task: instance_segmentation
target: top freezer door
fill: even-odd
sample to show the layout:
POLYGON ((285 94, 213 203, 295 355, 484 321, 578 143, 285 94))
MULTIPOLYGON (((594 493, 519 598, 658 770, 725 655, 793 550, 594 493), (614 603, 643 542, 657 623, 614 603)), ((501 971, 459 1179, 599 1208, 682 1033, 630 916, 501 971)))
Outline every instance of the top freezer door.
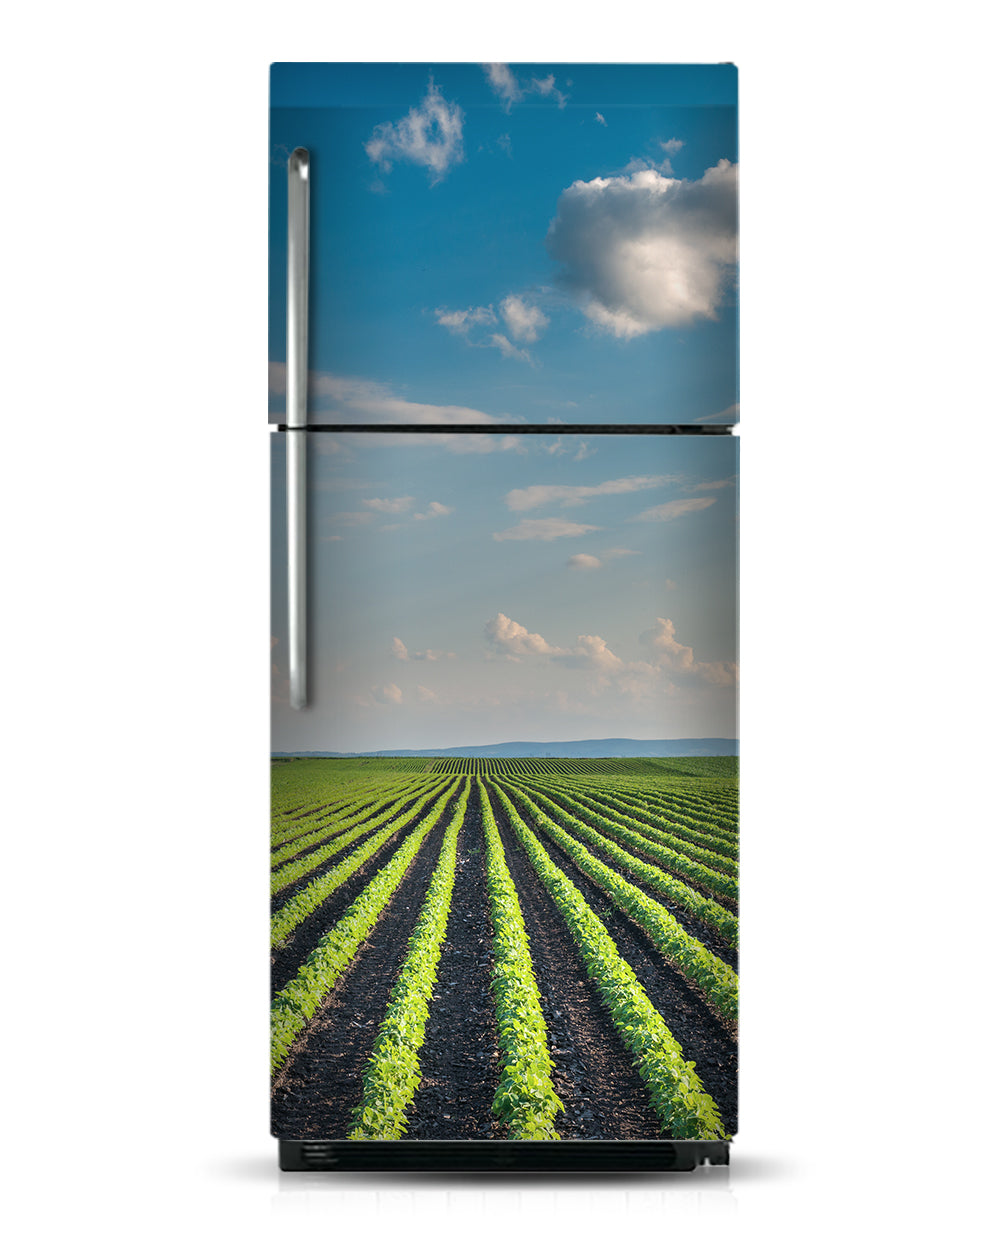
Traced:
POLYGON ((278 64, 272 66, 270 250, 270 420, 285 423, 287 162, 294 148, 308 151, 311 203, 308 413, 310 424, 662 424, 697 428, 726 426, 738 421, 736 284, 737 212, 736 68, 731 65, 646 65, 278 64))

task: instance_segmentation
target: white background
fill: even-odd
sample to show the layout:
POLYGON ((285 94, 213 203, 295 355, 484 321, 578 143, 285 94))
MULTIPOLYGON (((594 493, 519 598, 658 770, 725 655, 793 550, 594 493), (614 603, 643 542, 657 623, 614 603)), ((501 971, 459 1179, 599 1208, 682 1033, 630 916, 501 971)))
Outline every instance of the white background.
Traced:
POLYGON ((473 5, 199 4, 23 4, 7 15, 3 88, 6 471, 5 901, 4 1208, 12 1235, 193 1236, 521 1233, 795 1236, 982 1234, 995 1119, 995 741, 996 207, 995 59, 982 5, 842 4, 473 5), (684 1177, 533 1181, 279 1176, 267 1128, 265 847, 267 825, 266 302, 267 64, 273 59, 736 61, 742 73, 744 533, 744 995, 741 1128, 730 1168, 684 1177))

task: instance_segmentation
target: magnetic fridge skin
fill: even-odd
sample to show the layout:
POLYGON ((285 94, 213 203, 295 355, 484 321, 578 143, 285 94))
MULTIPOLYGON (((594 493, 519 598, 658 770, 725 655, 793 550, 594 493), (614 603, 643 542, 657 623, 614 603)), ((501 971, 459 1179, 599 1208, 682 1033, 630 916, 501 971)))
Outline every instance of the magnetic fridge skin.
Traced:
POLYGON ((272 554, 272 1126, 286 1167, 349 1165, 348 1151, 381 1151, 379 1166, 416 1166, 416 1150, 511 1149, 504 1166, 545 1167, 552 1151, 602 1153, 604 1167, 694 1166, 698 1150, 720 1160, 737 1126, 736 486, 735 303, 735 71, 729 66, 279 66, 274 66, 272 124, 272 554), (290 708, 286 497, 284 401, 285 164, 296 146, 309 150, 312 203, 308 465, 308 706, 290 708))

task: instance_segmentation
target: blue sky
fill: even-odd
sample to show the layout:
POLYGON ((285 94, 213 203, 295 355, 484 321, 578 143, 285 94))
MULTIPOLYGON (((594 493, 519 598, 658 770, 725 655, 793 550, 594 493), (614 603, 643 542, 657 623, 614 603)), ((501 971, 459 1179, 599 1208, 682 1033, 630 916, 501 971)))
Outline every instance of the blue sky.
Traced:
POLYGON ((320 378, 312 397, 312 417, 323 421, 405 417, 405 405, 418 406, 419 420, 450 420, 449 409, 458 408, 501 420, 696 422, 737 420, 735 249, 736 110, 734 69, 723 66, 482 66, 448 65, 274 66, 274 102, 271 116, 271 304, 272 417, 279 421, 283 410, 285 161, 295 145, 307 146, 312 157, 313 275, 311 366, 320 378), (364 388, 370 394, 363 416, 351 394, 364 388), (371 401, 376 387, 386 412, 371 401))
POLYGON ((273 435, 274 542, 273 653, 275 750, 359 750, 613 736, 650 738, 736 735, 736 439, 728 437, 526 435, 511 437, 324 433, 310 436, 313 600, 310 634, 316 675, 311 709, 297 713, 288 708, 284 565, 284 435, 273 435))
MULTIPOLYGON (((736 364, 735 71, 723 66, 275 66, 271 141, 270 414, 283 420, 285 160, 296 144, 311 150, 313 227, 310 418, 321 423, 637 423, 737 421, 736 364)), ((310 435, 314 604, 311 628, 315 704, 300 714, 287 707, 283 436, 274 435, 273 748, 356 750, 581 738, 736 736, 735 501, 738 440, 720 436, 418 435, 310 435)))

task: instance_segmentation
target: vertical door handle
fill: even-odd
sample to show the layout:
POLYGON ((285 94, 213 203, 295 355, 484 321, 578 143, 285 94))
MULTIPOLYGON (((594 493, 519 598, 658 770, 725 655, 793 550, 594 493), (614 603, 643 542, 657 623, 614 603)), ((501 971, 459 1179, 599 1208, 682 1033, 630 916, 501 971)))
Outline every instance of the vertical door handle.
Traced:
POLYGON ((295 710, 307 705, 307 442, 309 243, 309 152, 302 147, 292 151, 288 164, 287 327, 286 371, 286 458, 288 594, 290 703, 295 710))

